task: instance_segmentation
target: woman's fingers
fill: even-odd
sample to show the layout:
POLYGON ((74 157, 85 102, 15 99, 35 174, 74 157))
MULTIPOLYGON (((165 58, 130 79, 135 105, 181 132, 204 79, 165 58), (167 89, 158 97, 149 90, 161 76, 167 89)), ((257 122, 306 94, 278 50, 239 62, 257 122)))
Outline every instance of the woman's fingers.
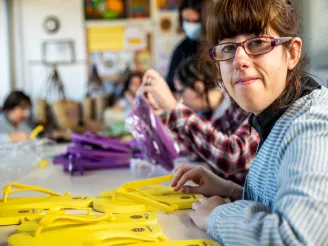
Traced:
POLYGON ((194 169, 194 166, 188 165, 182 165, 180 166, 174 170, 174 174, 175 174, 171 182, 171 186, 174 187, 175 187, 180 179, 184 173, 192 169, 193 167, 194 169))
POLYGON ((201 189, 203 189, 199 186, 194 186, 184 185, 181 189, 181 191, 187 194, 201 194, 201 189))
MULTIPOLYGON (((178 180, 174 189, 175 190, 177 191, 181 189, 187 181, 194 180, 198 180, 200 178, 201 174, 197 168, 194 168, 190 170, 182 174, 182 175, 179 180, 178 180)), ((181 175, 180 173, 179 176, 181 175)))
POLYGON ((143 77, 142 82, 143 80, 142 85, 144 86, 148 86, 153 85, 151 84, 155 82, 155 81, 152 80, 157 80, 162 79, 161 75, 159 73, 152 69, 150 69, 146 71, 143 77))

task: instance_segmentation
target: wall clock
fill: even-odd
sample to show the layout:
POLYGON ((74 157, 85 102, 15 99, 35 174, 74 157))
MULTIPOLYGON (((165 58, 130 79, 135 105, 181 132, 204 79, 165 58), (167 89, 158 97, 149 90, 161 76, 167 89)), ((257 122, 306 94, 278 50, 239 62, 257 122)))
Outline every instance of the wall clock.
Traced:
POLYGON ((43 24, 44 28, 47 33, 52 34, 57 33, 60 28, 60 22, 58 18, 54 16, 49 16, 47 17, 46 17, 43 24))

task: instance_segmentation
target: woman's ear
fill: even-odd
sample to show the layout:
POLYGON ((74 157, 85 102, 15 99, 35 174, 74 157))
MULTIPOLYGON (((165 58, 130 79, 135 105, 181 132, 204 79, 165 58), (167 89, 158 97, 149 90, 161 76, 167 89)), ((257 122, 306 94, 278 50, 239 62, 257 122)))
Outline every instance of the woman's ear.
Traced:
POLYGON ((205 87, 204 83, 200 81, 196 81, 194 84, 194 88, 197 93, 201 95, 202 94, 205 92, 205 87))
POLYGON ((293 38, 290 45, 290 49, 289 53, 290 53, 288 61, 288 70, 293 70, 294 68, 298 63, 301 57, 302 45, 302 41, 301 39, 297 37, 298 38, 293 38))

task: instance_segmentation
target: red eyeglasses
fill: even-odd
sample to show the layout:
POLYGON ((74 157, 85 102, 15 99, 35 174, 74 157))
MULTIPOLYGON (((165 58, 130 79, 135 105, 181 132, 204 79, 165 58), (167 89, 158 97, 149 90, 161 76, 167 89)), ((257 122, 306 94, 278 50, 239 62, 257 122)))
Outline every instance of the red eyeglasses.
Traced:
POLYGON ((247 54, 252 56, 256 56, 268 53, 274 49, 277 46, 287 42, 293 39, 292 37, 279 37, 277 38, 265 36, 259 36, 261 37, 256 37, 248 39, 242 42, 238 43, 229 42, 216 45, 209 50, 209 54, 212 59, 218 61, 224 61, 232 59, 235 57, 235 52, 239 46, 243 47, 247 54))

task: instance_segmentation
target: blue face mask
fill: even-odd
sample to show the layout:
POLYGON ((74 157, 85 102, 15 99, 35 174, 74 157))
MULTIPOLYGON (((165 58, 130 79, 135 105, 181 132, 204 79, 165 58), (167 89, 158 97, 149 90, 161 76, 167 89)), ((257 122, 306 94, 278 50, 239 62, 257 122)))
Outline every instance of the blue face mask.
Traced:
POLYGON ((189 38, 196 41, 200 39, 201 33, 201 24, 200 22, 194 23, 192 23, 184 21, 183 24, 183 29, 188 38, 189 38))

